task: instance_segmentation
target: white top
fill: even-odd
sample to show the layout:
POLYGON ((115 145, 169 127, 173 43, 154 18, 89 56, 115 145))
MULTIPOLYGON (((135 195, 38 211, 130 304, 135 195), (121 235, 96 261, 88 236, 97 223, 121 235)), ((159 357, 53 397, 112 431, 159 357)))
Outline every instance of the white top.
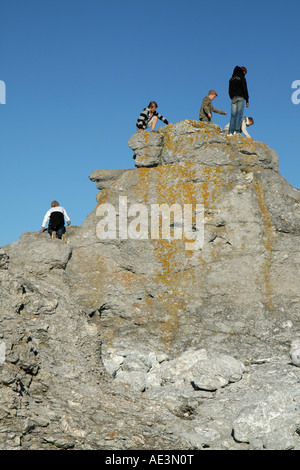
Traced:
POLYGON ((242 119, 241 130, 247 138, 251 138, 250 134, 247 131, 246 127, 249 126, 249 122, 248 117, 245 117, 242 119))
POLYGON ((70 219, 66 211, 63 207, 59 206, 56 207, 51 207, 46 213, 43 220, 42 227, 44 228, 49 220, 52 212, 62 212, 66 221, 69 226, 71 223, 70 219))
MULTIPOLYGON (((251 137, 247 130, 247 126, 249 126, 249 122, 248 117, 244 117, 242 120, 241 126, 241 130, 247 138, 251 138, 251 137)), ((230 124, 230 123, 225 126, 224 130, 229 130, 230 124)))

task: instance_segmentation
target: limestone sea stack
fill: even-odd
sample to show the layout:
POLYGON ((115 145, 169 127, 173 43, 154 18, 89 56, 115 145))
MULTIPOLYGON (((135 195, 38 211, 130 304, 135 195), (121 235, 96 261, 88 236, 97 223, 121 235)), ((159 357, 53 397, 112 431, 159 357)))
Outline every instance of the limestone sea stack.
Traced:
POLYGON ((195 121, 187 120, 150 132, 134 133, 128 143, 135 167, 120 170, 96 169, 89 177, 98 189, 95 207, 80 227, 67 227, 67 243, 51 239, 47 233, 24 232, 19 241, 0 248, 0 447, 4 450, 67 449, 129 450, 164 449, 196 450, 201 449, 300 449, 299 337, 300 331, 300 191, 289 184, 280 174, 277 153, 265 144, 239 136, 226 136, 219 127, 195 121))

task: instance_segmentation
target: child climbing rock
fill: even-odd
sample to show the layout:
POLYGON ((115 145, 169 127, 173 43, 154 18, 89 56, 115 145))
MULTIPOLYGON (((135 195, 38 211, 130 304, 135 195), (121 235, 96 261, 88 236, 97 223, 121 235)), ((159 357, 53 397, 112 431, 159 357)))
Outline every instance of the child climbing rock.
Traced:
POLYGON ((45 214, 40 232, 44 232, 47 222, 48 224, 48 232, 53 239, 56 237, 65 241, 66 234, 65 223, 66 219, 67 225, 71 225, 70 219, 66 211, 56 200, 51 203, 51 207, 45 214))

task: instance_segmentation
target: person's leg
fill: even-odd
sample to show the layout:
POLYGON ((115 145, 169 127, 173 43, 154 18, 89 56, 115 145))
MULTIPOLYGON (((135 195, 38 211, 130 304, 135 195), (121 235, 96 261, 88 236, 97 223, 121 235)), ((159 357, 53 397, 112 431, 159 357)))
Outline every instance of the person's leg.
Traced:
POLYGON ((243 117, 245 102, 244 98, 240 97, 235 97, 232 99, 231 108, 231 118, 230 122, 229 133, 231 134, 235 132, 240 133, 241 123, 243 117))
POLYGON ((156 125, 158 120, 158 117, 157 116, 153 116, 151 120, 151 131, 154 131, 156 125))
POLYGON ((227 134, 229 131, 230 124, 228 123, 224 128, 223 133, 227 134))
POLYGON ((233 134, 233 133, 235 130, 236 123, 237 107, 236 98, 233 98, 231 102, 231 115, 229 129, 229 134, 233 134))
POLYGON ((57 237, 57 238, 61 239, 63 234, 65 233, 65 228, 64 226, 60 228, 59 228, 56 233, 57 237))
POLYGON ((235 132, 240 133, 241 133, 241 125, 243 117, 244 112, 245 102, 244 98, 239 98, 237 102, 237 108, 236 123, 236 127, 235 132))
POLYGON ((207 116, 205 116, 199 121, 203 122, 208 123, 208 124, 213 123, 212 119, 207 116))

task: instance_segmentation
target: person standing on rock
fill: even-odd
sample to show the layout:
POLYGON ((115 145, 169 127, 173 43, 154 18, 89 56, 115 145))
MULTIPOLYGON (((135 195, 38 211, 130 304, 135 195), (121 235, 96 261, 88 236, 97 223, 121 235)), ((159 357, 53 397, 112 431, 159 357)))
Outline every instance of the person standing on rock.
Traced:
POLYGON ((45 214, 40 232, 44 232, 47 222, 48 224, 48 232, 53 239, 57 238, 65 240, 65 231, 66 233, 65 224, 66 219, 67 225, 71 225, 70 219, 64 207, 60 206, 56 200, 51 203, 51 207, 45 214))
POLYGON ((227 115, 227 113, 223 111, 217 109, 213 107, 212 102, 218 95, 217 95, 216 91, 212 90, 210 90, 207 96, 203 99, 200 110, 199 115, 199 120, 208 123, 213 123, 212 118, 212 112, 224 115, 227 115))
POLYGON ((249 97, 246 79, 245 76, 247 72, 246 67, 235 66, 232 76, 229 81, 229 94, 231 101, 231 115, 229 131, 228 135, 239 134, 241 131, 241 124, 243 116, 245 104, 247 108, 249 105, 249 97))
POLYGON ((170 124, 167 119, 156 111, 156 110, 158 106, 156 102, 155 101, 151 101, 148 106, 149 107, 144 108, 137 120, 136 125, 138 133, 151 127, 151 131, 154 131, 156 125, 158 120, 159 119, 167 125, 170 124))

